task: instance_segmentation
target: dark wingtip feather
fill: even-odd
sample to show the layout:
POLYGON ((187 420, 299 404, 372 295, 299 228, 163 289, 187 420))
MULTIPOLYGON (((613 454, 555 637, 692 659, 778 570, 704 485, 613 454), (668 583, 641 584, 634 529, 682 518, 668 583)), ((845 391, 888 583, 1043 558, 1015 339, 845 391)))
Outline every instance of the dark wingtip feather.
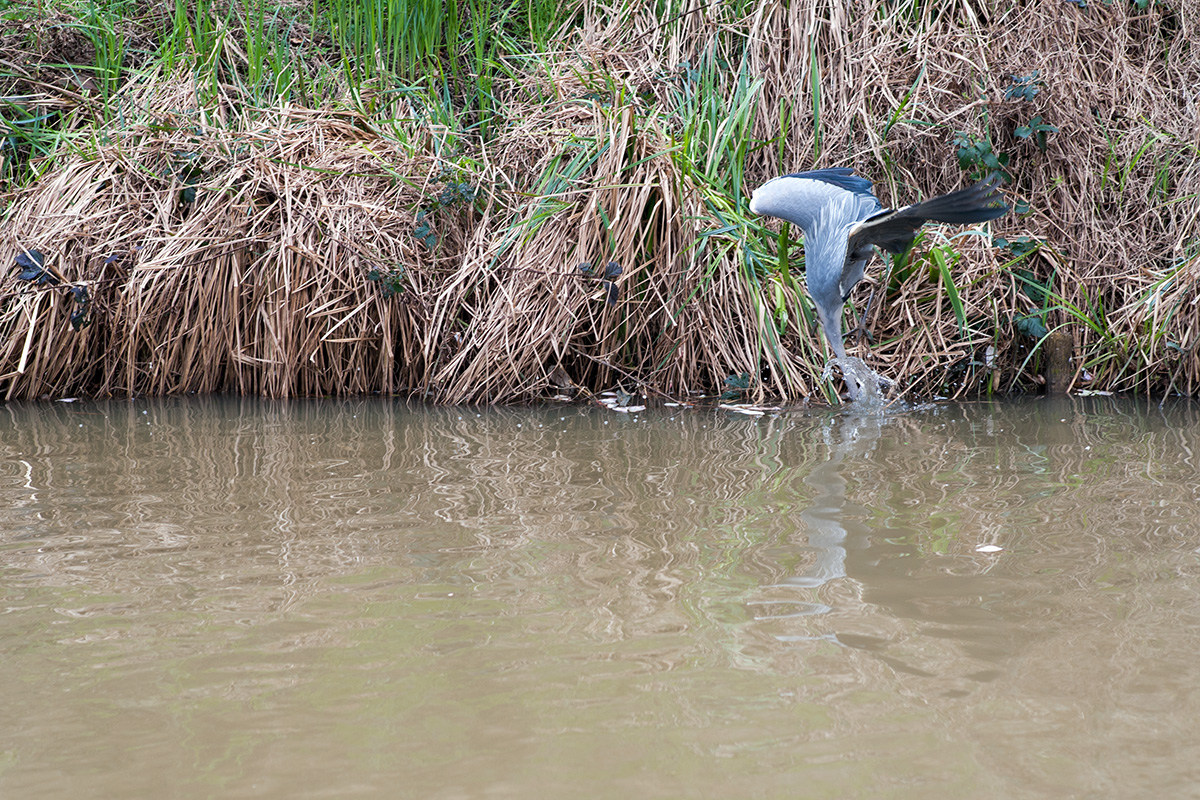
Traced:
POLYGON ((999 188, 1001 184, 1001 177, 999 173, 994 172, 970 188, 978 193, 975 199, 976 204, 982 207, 980 211, 992 214, 985 219, 994 219, 1004 215, 1010 210, 1002 193, 999 188))
POLYGON ((950 223, 964 224, 988 221, 999 218, 1009 211, 1009 207, 999 189, 1000 175, 993 174, 969 187, 937 197, 910 207, 911 213, 924 219, 950 223))

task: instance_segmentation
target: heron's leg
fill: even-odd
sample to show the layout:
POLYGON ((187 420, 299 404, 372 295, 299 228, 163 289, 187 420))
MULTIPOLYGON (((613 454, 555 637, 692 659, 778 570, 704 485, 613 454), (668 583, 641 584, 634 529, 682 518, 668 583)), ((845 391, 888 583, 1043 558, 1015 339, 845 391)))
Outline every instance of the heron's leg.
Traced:
POLYGON ((871 291, 863 311, 857 318, 857 322, 852 331, 855 335, 857 344, 861 345, 865 339, 869 343, 874 343, 874 339, 867 327, 867 322, 877 287, 872 287, 871 291))
MULTIPOLYGON (((867 324, 875 295, 881 286, 886 290, 889 284, 893 268, 904 263, 908 254, 908 249, 904 252, 883 258, 886 264, 886 268, 881 283, 873 285, 865 306, 853 330, 857 343, 861 345, 864 339, 871 343, 875 341, 867 327, 867 324)), ((880 251, 882 256, 884 251, 880 251)))

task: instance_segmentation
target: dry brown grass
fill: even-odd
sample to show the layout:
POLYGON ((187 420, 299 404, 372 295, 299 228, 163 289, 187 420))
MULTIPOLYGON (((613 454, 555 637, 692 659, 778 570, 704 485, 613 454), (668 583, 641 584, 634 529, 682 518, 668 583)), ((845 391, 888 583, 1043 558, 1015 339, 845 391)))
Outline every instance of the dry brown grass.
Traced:
MULTIPOLYGON (((425 380, 424 335, 439 262, 410 236, 423 181, 435 173, 434 159, 404 152, 372 132, 366 121, 354 115, 282 109, 244 126, 229 118, 216 125, 193 113, 168 112, 157 115, 154 122, 76 159, 37 183, 13 204, 0 246, 10 255, 22 248, 43 252, 48 267, 65 283, 89 288, 92 324, 75 333, 67 322, 75 302, 59 287, 31 287, 5 274, 0 362, 8 398, 72 393, 133 394, 228 391, 272 395, 354 393, 418 386, 425 380), (401 295, 386 299, 369 271, 404 266, 401 295)), ((147 106, 187 109, 196 90, 184 83, 160 83, 143 100, 147 106)))
MULTIPOLYGON (((515 157, 495 165, 502 174, 554 175, 553 163, 581 152, 588 164, 570 180, 548 186, 531 181, 506 222, 472 241, 451 284, 454 290, 441 296, 433 326, 455 350, 440 366, 435 379, 437 397, 454 402, 535 397, 558 389, 640 385, 674 397, 718 385, 726 375, 757 371, 762 360, 753 306, 740 275, 736 248, 698 248, 699 234, 713 222, 670 158, 665 137, 653 126, 640 126, 631 108, 607 109, 594 102, 568 102, 545 111, 530 107, 526 122, 510 132, 515 157), (606 286, 594 275, 612 261, 621 266, 615 303, 610 303, 606 286), (530 140, 538 141, 540 158, 528 163, 530 140), (578 142, 596 145, 580 151, 578 142)), ((806 392, 800 384, 778 388, 806 392)))
MULTIPOLYGON (((721 389, 726 376, 749 374, 756 397, 810 397, 825 358, 794 284, 747 263, 747 249, 772 258, 743 204, 749 188, 779 172, 848 164, 875 181, 884 204, 909 202, 965 183, 951 143, 956 130, 987 139, 1012 158, 1010 195, 1032 209, 994 223, 995 233, 1044 239, 1046 246, 1019 264, 985 238, 932 231, 904 275, 875 304, 869 324, 877 342, 855 352, 916 395, 1030 387, 1036 360, 1011 320, 1042 307, 1047 325, 1069 329, 1093 389, 1200 392, 1200 120, 1200 2, 1076 6, 1066 2, 905 4, 814 2, 749 5, 746 17, 716 3, 664 22, 641 3, 612 8, 586 2, 581 22, 537 71, 494 87, 500 114, 466 159, 446 160, 438 130, 411 121, 405 144, 380 134, 374 120, 350 113, 288 107, 243 113, 234 96, 200 112, 155 110, 142 125, 71 158, 7 202, 0 257, 8 265, 23 248, 40 250, 65 285, 85 285, 92 299, 91 325, 75 333, 67 318, 76 307, 63 287, 34 287, 7 271, 0 280, 0 390, 7 397, 233 391, 271 396, 411 392, 443 402, 507 402, 619 386, 675 396, 721 389), (706 181, 680 156, 679 74, 707 57, 723 57, 730 77, 742 61, 762 80, 751 137, 768 145, 748 152, 738 192, 706 181), (939 272, 922 253, 945 244, 967 326, 961 325, 939 272), (1046 85, 1032 102, 1003 98, 1012 78, 1037 71, 1046 85), (479 187, 475 203, 430 204, 448 178, 479 187), (1043 152, 1013 132, 1037 114, 1056 127, 1043 152), (620 263, 617 303, 578 264, 602 266, 620 263), (438 239, 432 250, 413 235, 423 208, 438 239), (391 271, 401 293, 388 297, 371 270, 391 271), (1029 289, 1020 272, 1051 287, 1049 299, 1029 289)), ((198 88, 173 78, 131 89, 134 108, 194 109, 198 88)))

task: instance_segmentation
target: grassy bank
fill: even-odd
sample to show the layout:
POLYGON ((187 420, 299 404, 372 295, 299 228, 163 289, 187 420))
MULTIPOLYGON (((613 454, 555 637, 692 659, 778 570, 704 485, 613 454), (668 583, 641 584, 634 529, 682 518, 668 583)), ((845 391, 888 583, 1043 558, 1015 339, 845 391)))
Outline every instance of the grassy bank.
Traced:
POLYGON ((876 289, 868 326, 875 340, 850 349, 915 396, 1036 391, 1045 334, 1064 329, 1075 341, 1076 389, 1200 393, 1200 120, 1200 1, 1112 0, 1110 4, 938 2, 675 3, 395 2, 283 4, 0 2, 0 262, 0 393, 8 397, 232 391, 280 396, 378 392, 412 394, 442 402, 506 402, 636 387, 655 397, 726 393, 754 400, 834 397, 819 378, 826 356, 805 294, 799 234, 748 213, 752 187, 783 171, 846 165, 873 179, 884 204, 904 204, 1002 169, 1015 213, 975 230, 928 229, 905 262, 872 267, 852 306, 876 289))

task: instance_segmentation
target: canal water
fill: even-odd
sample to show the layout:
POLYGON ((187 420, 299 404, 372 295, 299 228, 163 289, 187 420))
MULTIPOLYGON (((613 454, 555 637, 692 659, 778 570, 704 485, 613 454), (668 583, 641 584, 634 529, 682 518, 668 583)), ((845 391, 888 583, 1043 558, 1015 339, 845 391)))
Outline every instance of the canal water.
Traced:
POLYGON ((798 409, 760 416, 665 407, 632 414, 583 407, 430 409, 382 399, 274 402, 224 398, 0 404, 0 798, 993 798, 1200 797, 1200 405, 1096 397, 947 404, 869 414, 798 409))

